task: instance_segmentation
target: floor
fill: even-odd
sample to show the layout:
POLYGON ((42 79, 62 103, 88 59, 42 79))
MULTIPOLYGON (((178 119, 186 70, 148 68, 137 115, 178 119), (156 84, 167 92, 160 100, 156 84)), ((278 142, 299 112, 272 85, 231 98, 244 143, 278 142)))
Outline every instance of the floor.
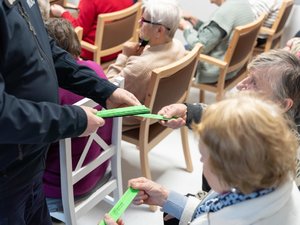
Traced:
MULTIPOLYGON (((201 176, 202 166, 200 162, 197 139, 191 131, 189 131, 189 141, 190 149, 193 160, 194 169, 192 173, 185 172, 185 164, 181 145, 180 130, 175 130, 152 150, 149 155, 149 159, 153 180, 165 186, 166 187, 184 194, 189 192, 194 193, 201 189, 201 176)), ((129 179, 141 176, 140 172, 139 157, 138 151, 136 150, 135 146, 126 142, 122 142, 122 161, 123 189, 127 190, 127 182, 129 179)), ((161 211, 151 212, 147 206, 137 206, 131 205, 122 217, 126 225, 130 225, 137 224, 137 220, 142 225, 161 225, 163 224, 161 211)), ((86 215, 79 219, 77 225, 87 225, 92 224, 97 225, 102 218, 104 214, 110 210, 112 206, 105 202, 99 204, 86 215)), ((192 88, 188 102, 198 102, 198 90, 192 88)), ((214 97, 215 96, 209 95, 207 97, 207 102, 212 102, 214 97)), ((62 225, 65 223, 53 223, 56 225, 62 225)))

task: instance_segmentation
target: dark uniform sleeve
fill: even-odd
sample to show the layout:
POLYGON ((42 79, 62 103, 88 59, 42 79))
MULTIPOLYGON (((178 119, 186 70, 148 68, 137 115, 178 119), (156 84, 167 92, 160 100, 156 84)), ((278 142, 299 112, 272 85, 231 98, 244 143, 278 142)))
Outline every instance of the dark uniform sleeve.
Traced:
MULTIPOLYGON (((5 50, 9 44, 12 49, 12 45, 16 45, 16 49, 20 43, 11 42, 13 33, 9 26, 11 22, 7 15, 10 9, 4 10, 5 4, 0 0, 0 16, 1 20, 0 31, 0 110, 0 144, 33 144, 50 143, 64 137, 77 136, 85 131, 87 124, 87 118, 85 113, 79 106, 61 106, 54 103, 43 101, 37 102, 19 97, 17 97, 13 94, 8 92, 7 81, 7 76, 4 64, 9 60, 12 65, 18 66, 15 59, 7 55, 5 50)), ((35 90, 28 86, 28 92, 32 93, 32 95, 40 95, 35 90)), ((24 29, 27 27, 18 27, 15 29, 24 29)), ((26 45, 26 43, 21 42, 21 45, 26 45)), ((18 87, 17 82, 14 86, 18 87)), ((21 74, 16 74, 14 75, 18 76, 21 74)))
POLYGON ((5 90, 5 85, 2 74, 0 72, 0 143, 5 144, 10 144, 17 143, 28 144, 49 143, 57 140, 58 137, 63 138, 71 136, 78 136, 86 129, 87 123, 86 113, 79 107, 75 106, 61 106, 54 103, 46 102, 33 102, 28 100, 20 99, 6 93, 5 90))
POLYGON ((205 109, 207 105, 206 104, 198 103, 191 104, 187 103, 184 104, 187 106, 186 124, 187 127, 191 129, 192 124, 195 123, 197 124, 198 123, 201 121, 202 114, 204 109, 205 109))
POLYGON ((100 78, 94 71, 89 68, 84 66, 78 65, 71 55, 56 45, 54 40, 51 40, 50 42, 53 55, 53 59, 58 79, 59 86, 63 88, 71 91, 79 95, 87 97, 92 99, 97 102, 104 107, 106 107, 106 101, 110 96, 117 88, 114 84, 105 79, 100 78))

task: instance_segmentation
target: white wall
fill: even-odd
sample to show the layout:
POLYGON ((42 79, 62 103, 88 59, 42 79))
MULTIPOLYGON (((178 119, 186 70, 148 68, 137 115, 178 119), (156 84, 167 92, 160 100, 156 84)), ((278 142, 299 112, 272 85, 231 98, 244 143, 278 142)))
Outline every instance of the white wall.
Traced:
POLYGON ((297 31, 300 30, 300 0, 298 0, 294 6, 291 14, 289 18, 285 27, 285 29, 284 33, 282 37, 282 40, 281 45, 284 46, 287 40, 294 36, 297 31))
MULTIPOLYGON (((213 12, 213 11, 218 7, 212 4, 211 4, 209 0, 178 0, 179 3, 183 11, 185 11, 189 12, 201 20, 206 21, 213 12)), ((177 31, 175 35, 175 37, 185 43, 182 33, 182 31, 177 31)))

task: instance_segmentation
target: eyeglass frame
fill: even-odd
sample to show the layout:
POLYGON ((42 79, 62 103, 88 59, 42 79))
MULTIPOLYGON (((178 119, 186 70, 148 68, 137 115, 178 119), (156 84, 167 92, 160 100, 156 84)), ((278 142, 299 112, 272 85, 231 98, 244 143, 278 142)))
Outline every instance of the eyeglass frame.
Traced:
POLYGON ((170 31, 171 29, 168 27, 160 23, 149 21, 151 20, 147 20, 143 17, 141 17, 140 20, 141 23, 146 23, 154 25, 158 25, 163 26, 168 30, 170 31))

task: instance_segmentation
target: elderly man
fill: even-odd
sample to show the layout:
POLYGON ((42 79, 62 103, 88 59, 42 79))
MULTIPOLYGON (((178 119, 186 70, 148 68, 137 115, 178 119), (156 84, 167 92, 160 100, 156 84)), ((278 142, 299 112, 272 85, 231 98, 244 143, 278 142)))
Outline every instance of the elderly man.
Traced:
MULTIPOLYGON (((245 25, 254 21, 255 17, 248 0, 210 0, 211 3, 217 5, 218 9, 213 13, 208 21, 204 22, 201 21, 197 18, 191 15, 184 15, 184 19, 181 20, 179 27, 183 32, 184 37, 187 43, 187 48, 192 49, 197 43, 201 43, 204 47, 203 48, 202 53, 218 59, 223 59, 227 50, 229 41, 236 27, 245 25)), ((197 83, 215 83, 218 79, 219 69, 218 67, 208 63, 199 62, 196 73, 196 79, 197 83)), ((229 79, 235 76, 240 69, 236 70, 227 75, 226 79, 229 79)))
MULTIPOLYGON (((143 13, 140 22, 140 31, 139 35, 140 39, 144 40, 143 43, 148 42, 147 46, 143 46, 142 43, 134 42, 127 42, 123 47, 123 51, 118 57, 115 63, 109 66, 107 73, 108 80, 112 80, 116 77, 121 76, 125 78, 125 89, 131 92, 143 103, 145 99, 146 92, 152 70, 169 64, 183 57, 185 53, 184 45, 180 41, 173 39, 175 33, 178 27, 180 19, 180 11, 178 5, 169 1, 153 0, 145 3, 143 7, 143 13)), ((140 121, 133 118, 124 118, 123 124, 128 125, 140 124, 140 121)))

